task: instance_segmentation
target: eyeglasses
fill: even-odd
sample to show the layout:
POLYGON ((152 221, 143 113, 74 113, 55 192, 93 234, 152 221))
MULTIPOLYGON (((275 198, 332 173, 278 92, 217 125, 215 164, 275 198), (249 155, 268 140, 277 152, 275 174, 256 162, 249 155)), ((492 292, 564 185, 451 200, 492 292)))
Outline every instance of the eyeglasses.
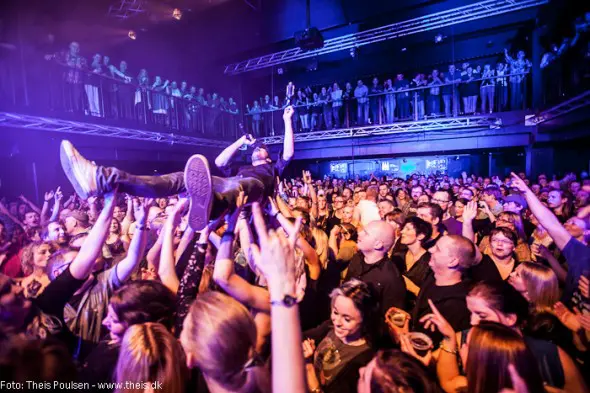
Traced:
POLYGON ((507 245, 514 245, 512 241, 508 240, 498 239, 496 238, 492 238, 491 241, 491 243, 493 243, 507 245))

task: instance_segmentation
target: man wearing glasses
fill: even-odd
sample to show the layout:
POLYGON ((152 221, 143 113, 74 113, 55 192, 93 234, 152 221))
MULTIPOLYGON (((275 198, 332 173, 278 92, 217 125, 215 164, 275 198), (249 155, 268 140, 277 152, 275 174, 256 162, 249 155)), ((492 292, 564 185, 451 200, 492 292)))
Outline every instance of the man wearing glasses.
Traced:
POLYGON ((332 208, 332 212, 327 220, 326 229, 327 234, 330 233, 334 226, 339 225, 341 222, 342 215, 345 204, 344 198, 341 194, 334 197, 332 208))

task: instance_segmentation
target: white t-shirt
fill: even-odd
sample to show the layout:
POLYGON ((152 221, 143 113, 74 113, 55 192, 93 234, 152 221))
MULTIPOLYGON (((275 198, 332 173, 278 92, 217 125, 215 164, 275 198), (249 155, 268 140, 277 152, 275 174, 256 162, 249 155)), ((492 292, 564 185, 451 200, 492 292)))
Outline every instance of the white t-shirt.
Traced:
POLYGON ((361 225, 364 226, 373 221, 377 221, 381 219, 377 205, 375 202, 367 200, 361 200, 356 207, 359 213, 360 221, 361 225))

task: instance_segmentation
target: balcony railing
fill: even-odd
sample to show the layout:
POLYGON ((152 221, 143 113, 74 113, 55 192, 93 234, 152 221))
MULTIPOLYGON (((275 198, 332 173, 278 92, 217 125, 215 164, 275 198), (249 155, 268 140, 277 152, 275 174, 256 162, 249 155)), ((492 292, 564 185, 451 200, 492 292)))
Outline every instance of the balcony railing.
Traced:
POLYGON ((14 75, 22 74, 24 78, 18 78, 10 85, 4 87, 6 99, 0 100, 2 109, 80 121, 97 122, 111 125, 165 132, 180 133, 197 137, 213 139, 234 139, 239 132, 238 124, 242 120, 236 106, 218 99, 207 102, 188 91, 177 91, 172 93, 162 84, 156 86, 152 83, 139 84, 136 78, 119 79, 106 75, 64 65, 52 60, 44 63, 42 67, 32 67, 27 69, 11 70, 14 75))
POLYGON ((286 104, 292 104, 296 109, 294 127, 297 132, 305 132, 373 125, 383 125, 401 122, 426 120, 431 118, 485 115, 492 113, 526 109, 530 107, 529 72, 487 77, 475 78, 468 82, 458 81, 451 83, 437 83, 427 82, 423 86, 408 88, 387 87, 383 92, 370 94, 360 97, 354 97, 355 90, 343 91, 341 98, 335 100, 328 94, 329 99, 310 100, 296 95, 285 101, 280 105, 266 105, 248 109, 246 114, 251 131, 258 136, 273 136, 282 134, 281 113, 286 104))

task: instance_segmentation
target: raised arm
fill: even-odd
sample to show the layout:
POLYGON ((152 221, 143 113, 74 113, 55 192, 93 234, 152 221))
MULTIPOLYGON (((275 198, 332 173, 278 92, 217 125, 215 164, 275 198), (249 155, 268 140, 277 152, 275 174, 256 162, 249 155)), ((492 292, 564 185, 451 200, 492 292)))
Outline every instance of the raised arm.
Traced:
POLYGON ((249 135, 244 135, 222 151, 215 160, 215 164, 218 168, 222 168, 228 165, 235 154, 243 144, 250 146, 256 141, 249 135))
MULTIPOLYGON (((43 225, 44 224, 48 221, 47 217, 49 210, 49 201, 54 198, 55 194, 56 193, 52 190, 50 191, 45 193, 44 196, 44 202, 41 210, 40 217, 40 221, 43 225)), ((58 189, 59 191, 59 186, 58 189)))
POLYGON ((129 246, 126 257, 117 264, 116 269, 117 276, 120 282, 126 281, 126 280, 136 268, 144 255, 147 242, 147 235, 148 231, 147 226, 147 217, 149 209, 153 200, 148 198, 145 198, 142 204, 138 201, 134 201, 133 206, 136 220, 135 223, 135 234, 129 246))
POLYGON ((31 208, 31 209, 39 214, 41 214, 41 209, 33 203, 27 199, 24 195, 20 195, 20 197, 19 197, 21 200, 23 202, 31 208))
POLYGON ((311 175, 309 171, 303 171, 303 180, 306 184, 308 188, 312 204, 311 208, 310 213, 313 217, 317 219, 319 217, 318 204, 317 194, 315 188, 313 184, 311 175))
POLYGON ((181 199, 176 205, 174 210, 167 220, 162 231, 164 232, 163 236, 160 263, 158 269, 158 274, 164 285, 174 293, 177 293, 179 284, 179 280, 175 270, 174 245, 174 233, 181 220, 183 208, 188 205, 188 199, 181 199))
POLYGON ((59 217, 59 213, 61 209, 61 202, 63 198, 63 194, 60 189, 60 187, 59 186, 54 195, 54 203, 52 212, 51 216, 48 221, 48 222, 52 222, 57 221, 59 217))
POLYGON ((16 224, 20 226, 20 227, 24 229, 24 225, 20 220, 10 213, 10 212, 0 201, 0 213, 7 217, 16 224))
POLYGON ((294 112, 294 108, 291 106, 287 106, 284 110, 283 117, 285 128, 283 147, 283 158, 286 162, 292 159, 294 155, 294 139, 293 132, 292 119, 294 112))
POLYGON ((572 237, 570 233, 566 230, 553 213, 537 198, 529 187, 515 174, 511 172, 512 180, 512 186, 518 188, 523 193, 532 212, 538 220, 541 225, 545 228, 557 246, 561 251, 565 247, 572 237))
MULTIPOLYGON (((273 372, 272 379, 273 391, 285 393, 299 393, 307 391, 306 387, 305 372, 301 346, 302 338, 300 326, 298 305, 284 301, 295 296, 296 279, 295 275, 294 248, 295 238, 286 239, 282 233, 267 233, 264 220, 259 206, 256 202, 253 206, 253 216, 260 243, 260 249, 257 244, 252 246, 256 259, 260 261, 260 267, 269 284, 272 302, 271 318, 272 324, 272 368, 273 372), (285 381, 290 381, 286 385, 285 381)), ((295 232, 299 231, 300 220, 298 221, 295 232)))
MULTIPOLYGON (((233 244, 234 240, 234 233, 239 217, 241 207, 238 207, 228 217, 227 228, 221 239, 221 243, 218 249, 214 268, 213 279, 219 286, 231 296, 243 304, 261 311, 270 312, 270 298, 267 290, 252 285, 234 272, 233 244)), ((238 206, 243 202, 243 193, 239 198, 238 206)))
POLYGON ((110 225, 116 197, 116 191, 112 191, 104 195, 104 206, 95 223, 90 231, 79 252, 70 266, 70 271, 73 277, 79 280, 86 279, 92 271, 96 259, 100 256, 103 244, 105 243, 110 225))

